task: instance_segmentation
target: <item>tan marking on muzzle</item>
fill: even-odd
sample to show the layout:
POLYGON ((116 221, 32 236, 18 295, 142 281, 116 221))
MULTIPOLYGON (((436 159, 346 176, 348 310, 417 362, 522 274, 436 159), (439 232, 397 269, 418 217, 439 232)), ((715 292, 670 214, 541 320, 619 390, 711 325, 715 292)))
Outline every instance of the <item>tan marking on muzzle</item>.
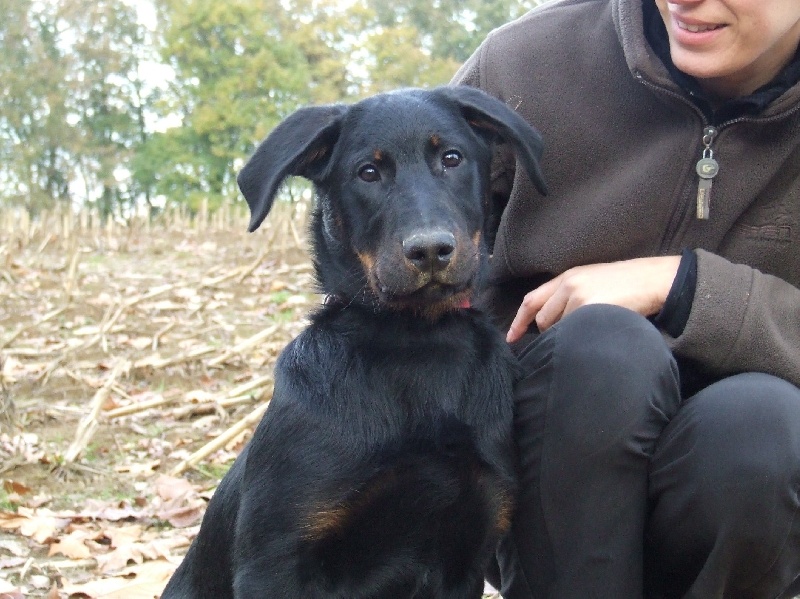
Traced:
POLYGON ((376 272, 375 274, 376 259, 374 255, 362 252, 356 252, 359 260, 362 265, 368 284, 373 292, 377 293, 376 272))
POLYGON ((372 272, 375 266, 376 261, 374 256, 372 254, 359 252, 357 254, 359 260, 364 268, 365 272, 372 272))

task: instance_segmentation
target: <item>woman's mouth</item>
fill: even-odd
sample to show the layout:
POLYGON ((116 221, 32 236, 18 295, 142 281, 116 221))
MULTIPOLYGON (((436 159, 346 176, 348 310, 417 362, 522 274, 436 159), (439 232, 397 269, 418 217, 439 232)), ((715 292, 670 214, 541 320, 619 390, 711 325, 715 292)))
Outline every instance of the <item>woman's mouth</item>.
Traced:
POLYGON ((671 14, 672 29, 671 33, 673 40, 679 44, 686 47, 705 47, 709 44, 713 43, 727 26, 726 24, 715 23, 687 17, 681 17, 675 14, 671 14))
POLYGON ((724 25, 714 25, 702 24, 704 25, 686 23, 676 18, 675 22, 680 29, 694 33, 699 33, 704 32, 711 31, 722 28, 724 25))

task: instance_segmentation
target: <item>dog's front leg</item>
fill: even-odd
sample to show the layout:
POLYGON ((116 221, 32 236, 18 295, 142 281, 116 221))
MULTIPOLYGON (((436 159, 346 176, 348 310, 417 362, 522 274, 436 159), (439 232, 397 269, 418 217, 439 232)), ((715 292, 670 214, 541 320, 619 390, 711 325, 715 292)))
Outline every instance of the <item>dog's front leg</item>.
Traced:
POLYGON ((320 579, 311 547, 312 526, 320 512, 326 513, 326 507, 335 504, 337 481, 348 478, 341 474, 342 464, 347 464, 341 444, 342 434, 333 434, 334 426, 330 418, 323 419, 307 398, 310 394, 287 393, 281 385, 276 385, 276 391, 269 409, 250 442, 242 482, 235 533, 233 563, 233 586, 235 599, 273 598, 278 599, 329 599, 337 596, 325 589, 325 581, 320 579))

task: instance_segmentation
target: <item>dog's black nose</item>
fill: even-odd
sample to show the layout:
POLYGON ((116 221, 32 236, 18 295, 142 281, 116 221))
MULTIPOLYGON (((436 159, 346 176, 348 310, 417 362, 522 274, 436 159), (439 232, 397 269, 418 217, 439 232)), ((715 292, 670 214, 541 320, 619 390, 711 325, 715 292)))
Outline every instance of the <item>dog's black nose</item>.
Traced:
POLYGON ((452 233, 441 230, 433 230, 413 233, 403 240, 402 244, 404 256, 420 271, 434 271, 441 270, 447 267, 454 253, 456 246, 456 240, 452 233))

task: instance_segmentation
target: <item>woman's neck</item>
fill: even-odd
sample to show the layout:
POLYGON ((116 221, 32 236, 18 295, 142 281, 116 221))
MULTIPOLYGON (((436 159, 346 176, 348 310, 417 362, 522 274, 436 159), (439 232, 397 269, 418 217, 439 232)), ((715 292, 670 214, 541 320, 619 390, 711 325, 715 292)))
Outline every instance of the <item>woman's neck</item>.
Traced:
POLYGON ((730 100, 747 96, 774 80, 796 57, 799 49, 797 41, 792 41, 783 48, 776 48, 775 52, 752 64, 746 69, 726 76, 705 78, 694 77, 698 84, 706 95, 709 102, 716 106, 720 105, 730 100))

